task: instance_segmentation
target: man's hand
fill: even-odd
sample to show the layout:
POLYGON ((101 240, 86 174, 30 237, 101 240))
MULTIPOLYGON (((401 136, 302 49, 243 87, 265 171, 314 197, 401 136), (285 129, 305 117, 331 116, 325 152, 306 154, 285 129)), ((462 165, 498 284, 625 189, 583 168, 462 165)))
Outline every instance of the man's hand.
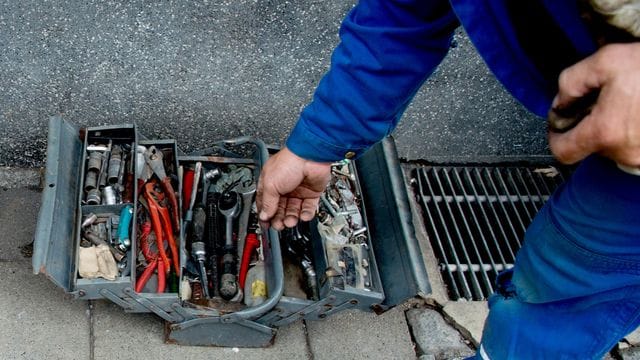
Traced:
POLYGON ((258 185, 256 200, 260 221, 269 222, 277 230, 281 230, 285 227, 292 227, 296 225, 299 219, 305 221, 311 220, 315 214, 320 196, 325 189, 330 179, 331 173, 331 163, 320 163, 307 160, 299 157, 286 148, 284 148, 268 160, 262 170, 258 185))
POLYGON ((552 107, 556 109, 565 108, 571 103, 593 91, 599 89, 600 93, 592 110, 576 127, 564 133, 549 132, 549 141, 552 152, 562 163, 575 163, 594 153, 599 153, 623 165, 634 167, 640 166, 640 42, 629 44, 614 44, 605 46, 589 57, 564 70, 559 77, 559 91, 552 107))

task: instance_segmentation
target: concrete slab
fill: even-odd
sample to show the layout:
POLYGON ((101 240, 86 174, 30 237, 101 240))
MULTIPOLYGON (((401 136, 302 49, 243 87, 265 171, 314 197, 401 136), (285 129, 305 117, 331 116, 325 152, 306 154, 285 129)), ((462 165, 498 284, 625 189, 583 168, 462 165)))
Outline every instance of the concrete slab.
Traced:
POLYGON ((20 247, 31 242, 32 240, 41 199, 41 195, 38 191, 21 188, 23 189, 0 189, 0 203, 3 207, 0 213, 0 228, 3 235, 0 241, 0 261, 5 260, 21 260, 25 257, 21 254, 20 247))
POLYGON ((164 343, 164 324, 162 319, 151 314, 127 314, 120 307, 105 301, 98 301, 95 305, 94 315, 95 359, 101 359, 114 358, 114 349, 118 350, 117 359, 201 359, 208 358, 215 359, 219 358, 258 359, 310 359, 302 321, 279 329, 274 345, 270 348, 250 349, 178 346, 164 343))
POLYGON ((425 266, 431 287, 431 293, 427 295, 427 299, 440 305, 446 303, 449 299, 439 268, 438 260, 435 255, 429 239, 424 221, 424 217, 420 215, 422 211, 420 206, 413 195, 413 190, 411 184, 411 171, 416 167, 408 164, 403 164, 402 169, 405 182, 405 188, 409 196, 409 200, 415 232, 415 236, 418 241, 425 266))
POLYGON ((398 307, 381 315, 377 315, 356 310, 350 310, 339 313, 320 321, 307 322, 310 346, 315 360, 332 359, 408 359, 416 357, 415 351, 407 325, 403 307, 398 307))
POLYGON ((483 301, 453 301, 446 304, 443 309, 444 312, 456 326, 456 328, 473 341, 476 346, 480 343, 484 324, 489 312, 487 302, 483 301))
POLYGON ((632 346, 636 346, 640 345, 640 328, 634 331, 626 336, 625 337, 625 338, 632 346))
POLYGON ((417 347, 417 351, 419 355, 432 355, 437 359, 451 359, 474 355, 474 353, 465 342, 460 334, 448 324, 440 314, 434 310, 430 309, 412 309, 407 312, 407 320, 412 331, 417 347))
POLYGON ((619 355, 621 359, 626 360, 640 360, 640 347, 631 347, 626 349, 619 351, 619 355))
POLYGON ((0 262, 0 305, 0 354, 3 359, 84 359, 88 359, 90 352, 88 308, 85 302, 65 300, 63 293, 44 277, 32 275, 30 261, 18 261, 16 262, 0 262))

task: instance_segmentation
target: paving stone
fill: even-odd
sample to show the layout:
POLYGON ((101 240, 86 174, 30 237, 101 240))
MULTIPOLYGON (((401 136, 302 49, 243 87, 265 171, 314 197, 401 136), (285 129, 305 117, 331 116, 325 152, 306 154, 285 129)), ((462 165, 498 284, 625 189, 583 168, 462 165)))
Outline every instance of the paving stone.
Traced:
POLYGON ((24 260, 25 258, 20 249, 23 245, 28 244, 32 241, 39 207, 41 200, 41 193, 37 191, 23 188, 13 189, 0 189, 0 204, 2 204, 2 211, 0 211, 0 230, 2 233, 2 240, 0 240, 0 260, 24 260))
POLYGON ((0 262, 0 305, 0 354, 1 359, 31 359, 35 360, 78 359, 88 359, 90 346, 88 310, 86 302, 66 300, 63 292, 43 276, 32 275, 30 261, 17 261, 15 262, 0 262))
POLYGON ((357 310, 349 310, 335 314, 321 321, 307 321, 309 341, 313 355, 315 360, 332 359, 411 359, 416 357, 415 351, 407 325, 403 307, 397 307, 381 315, 377 315, 357 310))
POLYGON ((640 328, 635 330, 634 331, 626 336, 625 337, 626 340, 633 346, 635 346, 640 345, 640 328))
POLYGON ((620 357, 624 360, 640 360, 640 347, 632 347, 622 350, 620 350, 619 353, 620 357))
POLYGON ((447 323, 439 313, 431 309, 412 309, 407 312, 408 323, 412 330, 419 354, 430 355, 434 355, 436 359, 447 359, 464 357, 473 355, 474 353, 464 341, 461 335, 447 323))
POLYGON ((481 301, 454 301, 446 303, 443 309, 446 315, 448 315, 465 335, 470 335, 476 345, 480 343, 484 324, 489 312, 487 302, 481 301))
POLYGON ((125 313, 123 309, 107 301, 97 301, 94 313, 95 359, 105 359, 114 358, 113 349, 123 350, 117 354, 117 359, 179 359, 183 360, 194 359, 227 359, 231 358, 246 359, 309 359, 303 323, 299 322, 279 329, 274 344, 268 348, 231 348, 184 346, 173 345, 164 343, 164 324, 162 319, 151 314, 133 314, 125 313))
POLYGON ((427 355, 422 355, 417 359, 422 360, 436 360, 435 355, 431 354, 427 355))

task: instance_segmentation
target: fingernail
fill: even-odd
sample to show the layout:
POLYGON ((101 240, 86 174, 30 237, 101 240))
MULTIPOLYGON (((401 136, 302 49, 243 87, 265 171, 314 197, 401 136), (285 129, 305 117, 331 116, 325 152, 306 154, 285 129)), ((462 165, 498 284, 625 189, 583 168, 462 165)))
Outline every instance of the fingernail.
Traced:
POLYGON ((259 215, 259 218, 260 220, 265 222, 269 220, 269 218, 266 212, 265 211, 261 211, 259 215))
POLYGON ((556 95, 553 100, 551 106, 552 109, 557 107, 559 101, 559 97, 560 96, 556 95))
POLYGON ((300 215, 300 219, 304 221, 308 221, 312 219, 315 214, 311 212, 307 211, 302 211, 300 215))

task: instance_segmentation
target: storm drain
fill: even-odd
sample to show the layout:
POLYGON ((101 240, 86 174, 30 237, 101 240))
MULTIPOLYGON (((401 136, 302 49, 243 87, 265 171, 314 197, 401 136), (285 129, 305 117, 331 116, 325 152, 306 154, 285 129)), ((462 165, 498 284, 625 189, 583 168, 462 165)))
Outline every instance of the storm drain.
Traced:
POLYGON ((500 166, 479 167, 461 166, 427 166, 414 169, 411 174, 411 182, 422 211, 428 235, 451 299, 484 300, 494 292, 495 279, 498 273, 513 266, 515 255, 520 246, 526 228, 554 190, 562 183, 567 175, 566 170, 560 171, 553 167, 500 166))

